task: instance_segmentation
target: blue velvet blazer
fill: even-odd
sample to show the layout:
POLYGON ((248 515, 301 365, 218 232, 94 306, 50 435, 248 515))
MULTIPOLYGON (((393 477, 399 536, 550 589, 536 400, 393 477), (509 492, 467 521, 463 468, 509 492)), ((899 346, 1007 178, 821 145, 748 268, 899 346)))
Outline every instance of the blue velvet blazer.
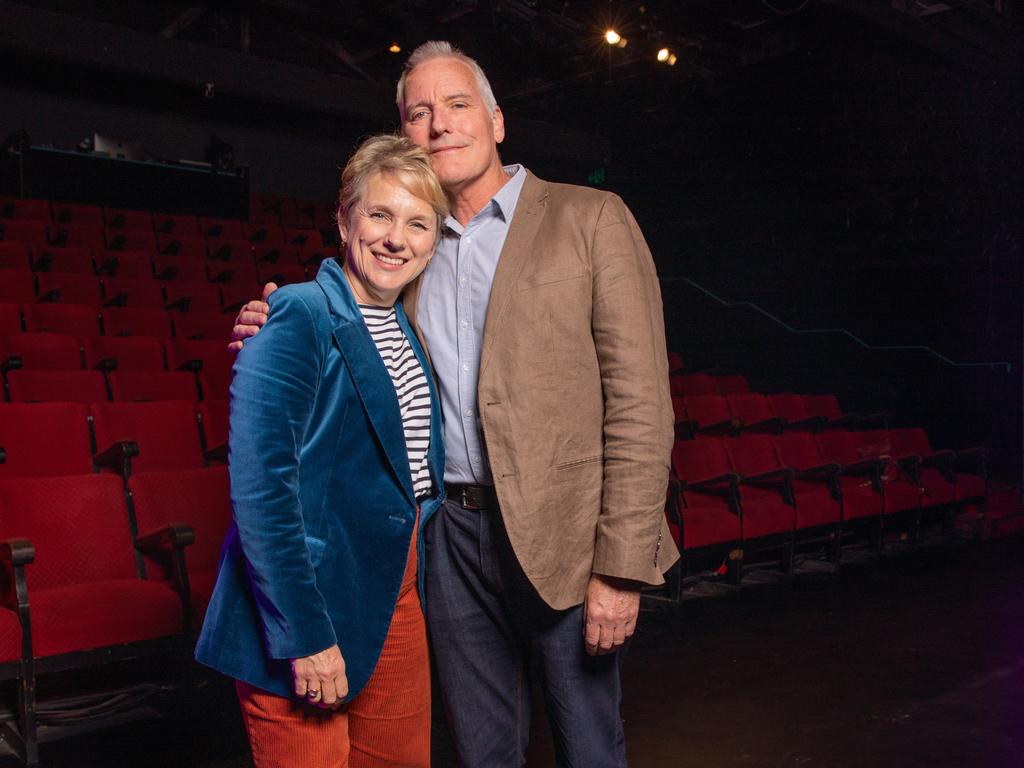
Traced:
MULTIPOLYGON (((325 261, 314 282, 285 286, 271 295, 269 320, 257 337, 247 340, 235 363, 231 394, 229 464, 234 521, 225 539, 216 583, 196 650, 196 659, 220 672, 281 696, 293 696, 290 660, 319 652, 337 643, 344 657, 351 699, 363 688, 376 665, 396 603, 417 514, 397 395, 338 262, 325 261)), ((428 459, 436 494, 421 504, 420 530, 438 506, 442 493, 443 448, 439 403, 426 358, 399 302, 396 315, 425 371, 431 390, 431 433, 428 459)), ((423 559, 422 535, 418 543, 421 586, 423 559)))

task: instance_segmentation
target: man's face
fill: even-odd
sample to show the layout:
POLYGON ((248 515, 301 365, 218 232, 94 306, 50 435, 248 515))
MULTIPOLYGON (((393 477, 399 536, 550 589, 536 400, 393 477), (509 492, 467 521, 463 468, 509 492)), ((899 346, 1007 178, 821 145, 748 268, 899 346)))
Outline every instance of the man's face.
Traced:
POLYGON ((403 131, 410 139, 428 150, 434 168, 446 190, 452 194, 469 190, 475 183, 488 184, 495 171, 500 179, 501 167, 496 145, 504 139, 503 117, 499 108, 490 116, 480 94, 472 69, 456 59, 433 59, 418 65, 407 75, 404 94, 403 131))

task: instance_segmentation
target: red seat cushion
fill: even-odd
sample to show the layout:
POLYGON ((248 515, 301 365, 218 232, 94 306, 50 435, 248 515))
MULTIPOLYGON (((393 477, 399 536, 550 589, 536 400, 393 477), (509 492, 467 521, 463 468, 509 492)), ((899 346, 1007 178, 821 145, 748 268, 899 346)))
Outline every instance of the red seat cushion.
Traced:
POLYGON ((167 583, 134 579, 121 579, 30 591, 30 607, 34 656, 39 657, 162 637, 179 633, 182 627, 181 600, 167 583))

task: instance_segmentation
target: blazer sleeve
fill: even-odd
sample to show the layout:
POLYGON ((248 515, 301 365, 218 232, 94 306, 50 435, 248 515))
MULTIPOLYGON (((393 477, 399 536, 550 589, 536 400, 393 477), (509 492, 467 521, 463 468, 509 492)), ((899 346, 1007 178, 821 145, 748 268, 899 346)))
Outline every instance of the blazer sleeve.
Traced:
POLYGON ((662 540, 665 497, 674 435, 660 286, 651 254, 633 216, 620 198, 609 194, 598 217, 591 247, 593 278, 592 331, 597 352, 604 397, 604 467, 601 511, 597 526, 593 572, 653 584, 664 582, 658 565, 660 548, 673 545, 662 540))
POLYGON ((254 338, 247 340, 236 361, 231 388, 229 466, 234 516, 254 598, 264 630, 265 645, 271 658, 292 659, 322 651, 338 642, 323 596, 318 589, 310 553, 306 543, 303 511, 298 491, 299 458, 309 424, 326 346, 319 336, 313 312, 296 292, 281 290, 271 297, 268 323, 254 338))

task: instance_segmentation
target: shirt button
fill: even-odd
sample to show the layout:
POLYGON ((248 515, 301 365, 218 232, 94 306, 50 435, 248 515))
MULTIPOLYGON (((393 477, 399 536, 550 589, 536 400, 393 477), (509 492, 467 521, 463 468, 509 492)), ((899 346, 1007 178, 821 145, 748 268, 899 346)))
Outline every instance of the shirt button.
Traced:
POLYGON ((472 461, 475 465, 476 464, 480 463, 480 457, 476 455, 475 455, 473 456, 472 457, 472 461))
POLYGON ((472 238, 471 236, 467 236, 465 239, 465 241, 467 244, 471 244, 472 242, 472 238))
POLYGON ((461 285, 465 285, 466 283, 466 278, 464 275, 462 278, 461 276, 459 281, 461 285))
POLYGON ((468 327, 468 321, 466 320, 462 320, 460 324, 462 328, 464 328, 468 327))
POLYGON ((464 372, 468 372, 469 370, 469 366, 467 363, 463 363, 462 365, 462 369, 464 372))
POLYGON ((470 409, 465 409, 463 413, 465 417, 470 417, 473 415, 473 411, 470 409))

